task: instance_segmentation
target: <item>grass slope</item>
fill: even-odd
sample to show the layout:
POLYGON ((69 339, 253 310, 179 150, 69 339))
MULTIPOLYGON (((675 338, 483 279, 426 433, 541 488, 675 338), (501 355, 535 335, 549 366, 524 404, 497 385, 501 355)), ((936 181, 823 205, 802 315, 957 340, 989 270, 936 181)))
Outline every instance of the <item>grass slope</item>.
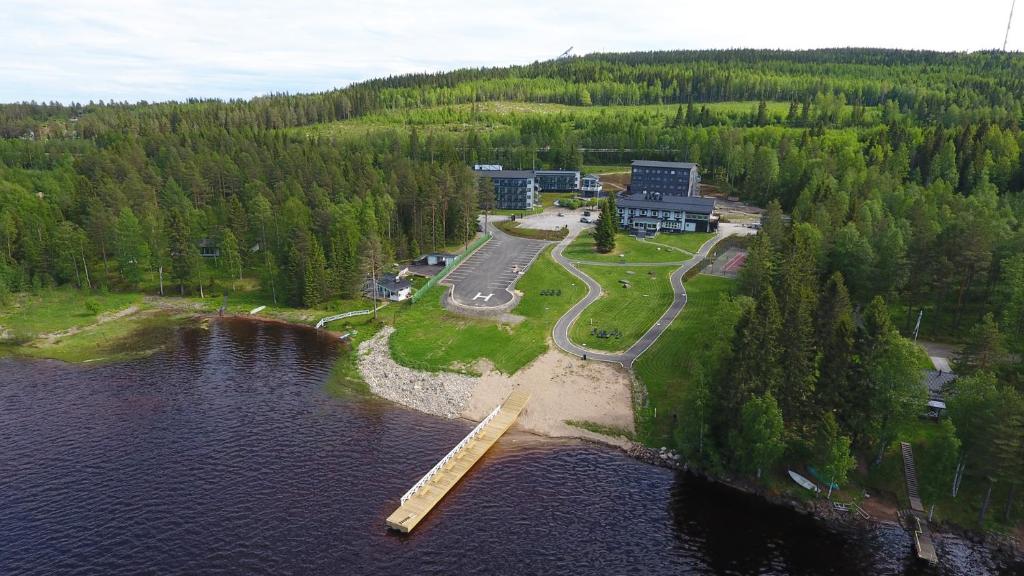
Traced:
POLYGON ((517 283, 517 289, 524 293, 524 297, 512 313, 524 319, 517 324, 502 324, 492 320, 467 318, 447 311, 440 305, 441 287, 435 288, 415 305, 402 307, 395 320, 397 330, 391 339, 391 352, 396 361, 411 367, 435 371, 457 369, 472 372, 472 365, 480 359, 488 359, 501 373, 514 373, 547 350, 548 335, 557 319, 585 294, 585 287, 552 259, 548 248, 517 283), (560 296, 540 296, 540 290, 561 289, 560 296))
POLYGON ((601 297, 585 309, 570 331, 570 338, 577 344, 604 351, 618 351, 627 349, 641 337, 667 309, 673 299, 669 276, 676 267, 636 267, 580 266, 581 270, 601 284, 603 293, 601 297), (621 333, 621 338, 599 338, 591 334, 592 329, 610 331, 618 329, 621 333), (619 280, 628 280, 632 286, 624 288, 619 280))
POLYGON ((673 446, 672 413, 679 413, 681 404, 685 399, 686 388, 690 381, 691 366, 702 359, 701 345, 706 339, 707 331, 716 329, 708 324, 708 319, 721 317, 723 296, 730 294, 735 284, 734 280, 713 276, 699 275, 685 283, 688 298, 686 306, 680 315, 647 352, 638 358, 634 365, 636 376, 646 387, 652 414, 655 407, 658 411, 658 418, 640 419, 638 434, 645 443, 652 446, 673 446))
POLYGON ((37 294, 21 293, 11 296, 7 304, 0 306, 0 331, 7 330, 14 339, 27 339, 40 335, 62 331, 95 323, 99 315, 118 311, 143 302, 140 294, 108 293, 87 293, 68 287, 41 291, 37 294))
MULTIPOLYGON (((624 233, 617 234, 615 248, 612 252, 605 254, 597 252, 594 236, 591 232, 582 232, 564 251, 564 255, 575 261, 615 262, 632 263, 684 262, 692 256, 688 253, 659 246, 652 243, 638 240, 624 233)), ((664 235, 660 235, 655 241, 660 243, 664 235)))

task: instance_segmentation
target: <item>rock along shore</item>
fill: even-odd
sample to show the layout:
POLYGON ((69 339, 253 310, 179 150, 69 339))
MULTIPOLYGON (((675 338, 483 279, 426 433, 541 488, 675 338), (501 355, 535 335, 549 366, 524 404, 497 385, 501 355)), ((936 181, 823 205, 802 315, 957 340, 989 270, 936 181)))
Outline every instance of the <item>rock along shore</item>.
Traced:
POLYGON ((478 377, 448 372, 431 372, 412 369, 399 364, 391 358, 389 339, 395 328, 386 325, 372 338, 359 345, 357 362, 360 371, 373 393, 396 403, 427 413, 448 418, 456 418, 461 415, 479 381, 478 377))

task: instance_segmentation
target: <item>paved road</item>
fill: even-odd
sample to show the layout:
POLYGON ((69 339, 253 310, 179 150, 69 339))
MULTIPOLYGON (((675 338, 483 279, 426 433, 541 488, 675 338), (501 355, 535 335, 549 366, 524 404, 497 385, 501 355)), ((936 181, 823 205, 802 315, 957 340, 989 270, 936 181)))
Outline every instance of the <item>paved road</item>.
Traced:
POLYGON ((444 279, 441 283, 453 287, 452 296, 457 303, 464 306, 484 309, 498 307, 508 303, 515 297, 511 289, 524 271, 531 265, 538 255, 550 242, 514 237, 504 233, 491 224, 489 228, 493 237, 472 254, 444 279))
MULTIPOLYGON (((576 234, 572 234, 557 245, 552 252, 555 259, 564 267, 587 284, 588 294, 559 319, 553 330, 553 340, 562 350, 581 357, 585 354, 587 358, 619 364, 630 369, 634 361, 648 349, 676 318, 686 305, 687 297, 682 281, 683 275, 703 260, 718 241, 727 236, 743 232, 744 229, 730 226, 721 226, 717 235, 704 243, 693 257, 684 263, 669 276, 674 294, 673 302, 659 319, 636 343, 623 353, 616 354, 593 350, 573 344, 568 335, 569 330, 585 308, 595 301, 601 295, 602 289, 599 283, 584 273, 571 261, 562 254, 563 250, 574 238, 576 234)), ((665 266, 666 262, 654 265, 665 266)), ((604 263, 608 265, 619 265, 614 263, 604 263)), ((639 264, 628 264, 633 267, 639 264)))

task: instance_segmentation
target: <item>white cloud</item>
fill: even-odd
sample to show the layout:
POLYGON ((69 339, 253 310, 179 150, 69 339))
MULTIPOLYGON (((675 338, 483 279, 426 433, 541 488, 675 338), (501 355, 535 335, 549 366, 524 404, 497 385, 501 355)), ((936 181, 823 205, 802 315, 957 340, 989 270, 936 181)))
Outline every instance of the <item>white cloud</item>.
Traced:
MULTIPOLYGON (((797 0, 766 2, 730 0, 660 0, 553 2, 526 0, 515 3, 477 0, 331 2, 319 0, 226 2, 219 0, 56 0, 43 4, 30 0, 0 0, 3 22, 0 37, 0 101, 41 100, 162 100, 195 97, 246 97, 273 92, 321 91, 359 80, 391 74, 522 63, 553 58, 572 44, 577 52, 733 47, 804 48, 835 46, 876 46, 946 50, 991 49, 1001 44, 1011 0, 983 0, 970 5, 946 0, 861 0, 856 3, 797 0)), ((1009 48, 1024 50, 1023 21, 1011 33, 1009 48)))

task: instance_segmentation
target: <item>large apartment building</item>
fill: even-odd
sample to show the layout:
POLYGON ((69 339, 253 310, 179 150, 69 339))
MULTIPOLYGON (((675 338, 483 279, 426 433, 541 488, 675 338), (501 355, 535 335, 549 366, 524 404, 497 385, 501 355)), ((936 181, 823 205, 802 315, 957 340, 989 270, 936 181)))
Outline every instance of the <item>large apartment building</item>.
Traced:
POLYGON ((700 195, 700 178, 698 165, 693 163, 634 160, 632 163, 630 191, 634 193, 659 193, 667 195, 695 197, 700 195))
POLYGON ((638 236, 653 236, 660 232, 709 232, 717 229, 717 218, 714 214, 715 199, 699 197, 699 173, 697 165, 692 163, 649 161, 636 160, 632 164, 632 177, 628 192, 617 197, 617 208, 621 227, 638 236))
POLYGON ((538 194, 540 189, 534 172, 529 170, 507 170, 479 169, 474 171, 478 177, 486 177, 492 180, 495 196, 495 208, 506 210, 530 210, 536 205, 539 199, 538 194))
POLYGON ((535 173, 538 185, 542 191, 561 192, 567 192, 580 190, 581 182, 580 172, 576 171, 556 170, 537 170, 535 173))

